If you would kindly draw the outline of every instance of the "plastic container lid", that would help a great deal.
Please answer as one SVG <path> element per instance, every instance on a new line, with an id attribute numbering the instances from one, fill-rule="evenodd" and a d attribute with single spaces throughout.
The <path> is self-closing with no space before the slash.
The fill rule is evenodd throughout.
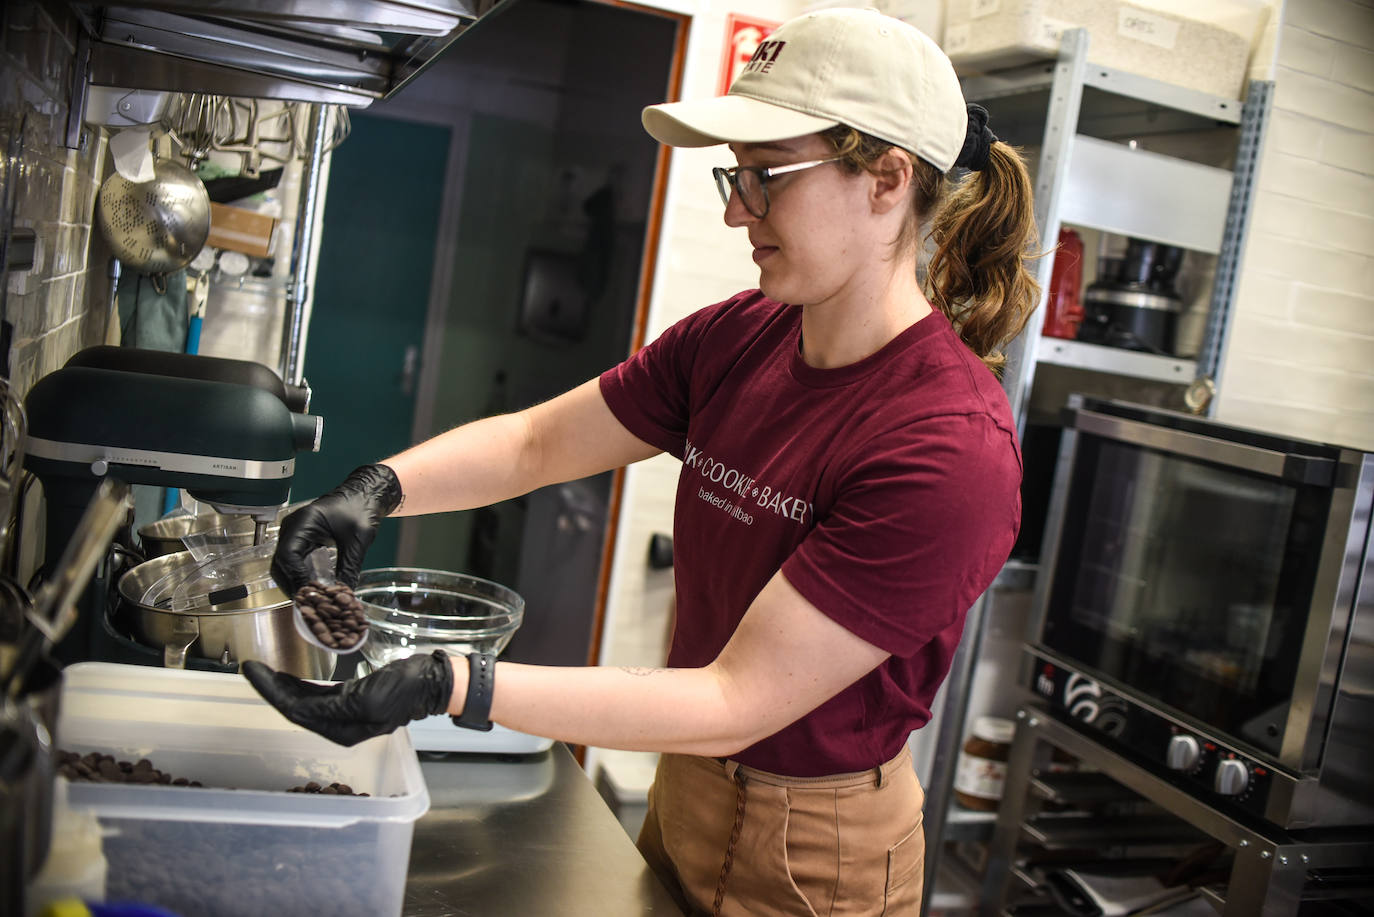
<path id="1" fill-rule="evenodd" d="M 1014 739 L 1016 727 L 1014 722 L 1006 719 L 988 716 L 980 716 L 975 719 L 972 732 L 975 737 L 997 744 L 1010 744 Z"/>

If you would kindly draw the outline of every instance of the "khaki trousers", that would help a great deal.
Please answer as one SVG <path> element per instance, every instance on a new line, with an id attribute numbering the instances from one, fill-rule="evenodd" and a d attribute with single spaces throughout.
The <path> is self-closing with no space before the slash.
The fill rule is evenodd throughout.
<path id="1" fill-rule="evenodd" d="M 866 772 L 815 778 L 788 778 L 717 759 L 679 755 L 662 755 L 649 795 L 647 815 L 637 844 L 647 861 L 688 913 L 731 915 L 804 915 L 810 917 L 850 917 L 854 915 L 916 915 L 921 903 L 925 846 L 922 822 L 923 794 L 906 748 L 894 760 Z"/>

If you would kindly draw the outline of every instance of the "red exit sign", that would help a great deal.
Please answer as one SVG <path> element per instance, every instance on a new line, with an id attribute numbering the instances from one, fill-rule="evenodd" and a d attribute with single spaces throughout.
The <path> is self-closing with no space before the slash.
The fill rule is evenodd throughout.
<path id="1" fill-rule="evenodd" d="M 718 90 L 718 94 L 724 95 L 733 81 L 748 63 L 760 44 L 780 23 L 732 13 L 726 16 L 726 32 Z"/>

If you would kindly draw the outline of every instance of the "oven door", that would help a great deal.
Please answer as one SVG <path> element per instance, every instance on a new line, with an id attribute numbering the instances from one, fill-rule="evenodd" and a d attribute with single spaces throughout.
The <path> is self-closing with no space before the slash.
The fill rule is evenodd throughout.
<path id="1" fill-rule="evenodd" d="M 1269 437 L 1181 415 L 1077 398 L 1061 454 L 1036 595 L 1034 631 L 1038 645 L 1075 663 L 1123 691 L 1195 725 L 1205 734 L 1250 748 L 1272 762 L 1302 768 L 1304 753 L 1287 754 L 1296 734 L 1309 732 L 1313 698 L 1297 688 L 1301 670 L 1323 664 L 1326 636 L 1310 620 L 1323 571 L 1336 474 L 1342 449 Z"/>

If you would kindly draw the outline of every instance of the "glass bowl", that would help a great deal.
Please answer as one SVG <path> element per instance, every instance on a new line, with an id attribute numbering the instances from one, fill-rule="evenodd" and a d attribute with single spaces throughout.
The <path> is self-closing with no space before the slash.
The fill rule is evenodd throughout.
<path id="1" fill-rule="evenodd" d="M 362 602 L 369 624 L 369 636 L 360 653 L 373 669 L 398 659 L 439 649 L 456 655 L 477 652 L 500 654 L 522 622 L 525 602 L 519 594 L 494 582 L 473 576 L 436 570 L 392 567 L 362 571 L 354 593 Z"/>

